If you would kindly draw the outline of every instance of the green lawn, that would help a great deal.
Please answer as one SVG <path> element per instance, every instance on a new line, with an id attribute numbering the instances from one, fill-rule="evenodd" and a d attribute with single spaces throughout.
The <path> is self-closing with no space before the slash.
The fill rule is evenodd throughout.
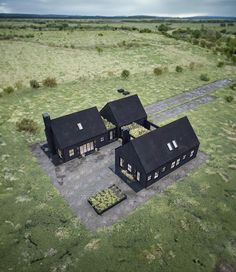
<path id="1" fill-rule="evenodd" d="M 100 108 L 108 101 L 122 97 L 115 89 L 123 86 L 133 94 L 137 93 L 145 105 L 161 100 L 205 83 L 198 78 L 201 73 L 207 73 L 211 81 L 227 77 L 235 78 L 235 66 L 226 65 L 222 68 L 216 68 L 217 61 L 224 57 L 214 55 L 205 49 L 184 42 L 172 40 L 158 34 L 116 33 L 103 31 L 105 39 L 108 45 L 127 39 L 139 39 L 140 46 L 130 48 L 109 46 L 99 55 L 94 47 L 94 39 L 84 31 L 81 43 L 89 47 L 85 49 L 70 49 L 48 46 L 49 38 L 61 44 L 55 36 L 40 40 L 43 44 L 26 41 L 0 41 L 0 48 L 4 48 L 4 54 L 0 50 L 1 83 L 3 88 L 20 80 L 26 85 L 32 77 L 40 80 L 47 76 L 49 71 L 58 79 L 59 85 L 54 88 L 41 88 L 33 90 L 26 86 L 12 94 L 4 94 L 0 99 L 0 194 L 1 211 L 0 232 L 0 271 L 111 271 L 169 271 L 212 271 L 218 261 L 234 265 L 236 256 L 236 94 L 228 87 L 216 91 L 217 99 L 212 102 L 185 113 L 189 118 L 201 142 L 200 150 L 210 156 L 207 162 L 183 180 L 168 188 L 165 192 L 158 194 L 127 217 L 110 228 L 104 228 L 95 233 L 89 232 L 74 215 L 31 153 L 29 145 L 45 140 L 41 114 L 47 111 L 54 117 L 96 105 Z M 36 135 L 18 132 L 15 123 L 25 117 L 34 119 L 38 123 L 40 130 Z M 166 65 L 170 71 L 158 76 L 153 75 L 153 67 Z M 119 75 L 122 70 L 127 68 L 132 72 L 129 80 L 122 80 Z M 82 60 L 80 64 L 81 73 L 73 73 L 77 53 Z M 109 67 L 103 66 L 114 73 L 101 75 L 99 67 L 104 65 L 104 61 Z M 176 73 L 173 68 L 180 63 L 184 68 L 183 73 Z M 19 57 L 15 48 L 25 48 L 27 54 Z M 188 67 L 191 60 L 199 64 L 192 72 Z M 225 97 L 231 95 L 235 99 L 230 103 L 226 102 Z M 53 60 L 45 67 L 49 55 Z M 72 36 L 65 41 L 74 42 Z M 31 49 L 35 50 L 26 58 Z M 91 53 L 91 59 L 85 60 Z M 88 75 L 89 71 L 93 71 L 93 75 Z M 62 67 L 57 67 L 60 60 Z M 62 71 L 65 77 L 59 75 Z M 69 64 L 74 65 L 71 70 Z"/>

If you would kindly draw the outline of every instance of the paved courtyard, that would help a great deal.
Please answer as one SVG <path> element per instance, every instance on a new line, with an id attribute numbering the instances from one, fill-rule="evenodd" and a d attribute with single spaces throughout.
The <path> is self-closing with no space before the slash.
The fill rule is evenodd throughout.
<path id="1" fill-rule="evenodd" d="M 115 152 L 115 148 L 119 146 L 120 142 L 118 141 L 104 147 L 100 151 L 81 159 L 75 159 L 62 165 L 55 167 L 41 149 L 39 144 L 34 145 L 31 149 L 43 168 L 50 177 L 53 183 L 58 190 L 81 221 L 87 228 L 93 231 L 97 230 L 99 228 L 112 225 L 119 220 L 125 217 L 140 205 L 146 202 L 155 194 L 162 191 L 164 189 L 175 182 L 180 180 L 199 167 L 206 159 L 206 155 L 200 152 L 199 152 L 197 157 L 193 160 L 148 188 L 136 193 L 111 170 L 114 166 Z M 87 197 L 115 183 L 127 196 L 127 199 L 112 208 L 101 215 L 97 215 L 97 214 L 87 201 Z"/>

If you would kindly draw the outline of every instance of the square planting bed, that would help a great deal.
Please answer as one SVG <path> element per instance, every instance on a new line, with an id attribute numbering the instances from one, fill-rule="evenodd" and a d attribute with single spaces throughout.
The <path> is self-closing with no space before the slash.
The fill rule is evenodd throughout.
<path id="1" fill-rule="evenodd" d="M 127 198 L 127 196 L 122 192 L 118 186 L 114 185 L 112 185 L 105 189 L 96 193 L 96 194 L 88 198 L 88 201 L 92 207 L 93 207 L 96 212 L 96 213 L 100 215 L 106 211 L 119 203 Z"/>

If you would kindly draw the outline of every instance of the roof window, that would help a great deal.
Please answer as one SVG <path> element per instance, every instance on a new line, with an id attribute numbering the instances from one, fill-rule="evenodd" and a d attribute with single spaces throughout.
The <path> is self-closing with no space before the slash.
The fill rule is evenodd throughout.
<path id="1" fill-rule="evenodd" d="M 80 131 L 81 129 L 82 131 L 83 127 L 81 123 L 77 123 L 77 125 Z"/>

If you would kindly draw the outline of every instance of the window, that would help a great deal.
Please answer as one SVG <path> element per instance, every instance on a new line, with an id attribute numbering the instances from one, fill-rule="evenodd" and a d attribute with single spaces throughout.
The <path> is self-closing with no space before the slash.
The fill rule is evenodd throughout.
<path id="1" fill-rule="evenodd" d="M 109 132 L 110 140 L 114 139 L 113 138 L 113 131 L 111 131 Z"/>
<path id="2" fill-rule="evenodd" d="M 81 123 L 77 123 L 77 125 L 80 131 L 81 129 L 82 131 L 83 127 Z"/>
<path id="3" fill-rule="evenodd" d="M 128 171 L 131 172 L 132 171 L 132 167 L 129 163 L 128 165 Z"/>
<path id="4" fill-rule="evenodd" d="M 175 140 L 173 140 L 172 143 L 175 148 L 179 147 L 178 146 Z"/>
<path id="5" fill-rule="evenodd" d="M 165 172 L 166 168 L 167 167 L 163 167 L 161 171 L 161 172 Z"/>
<path id="6" fill-rule="evenodd" d="M 60 149 L 58 149 L 58 154 L 61 159 L 62 157 L 62 153 Z"/>
<path id="7" fill-rule="evenodd" d="M 178 160 L 177 158 L 176 165 L 176 166 L 179 165 L 180 161 L 180 157 Z"/>
<path id="8" fill-rule="evenodd" d="M 152 176 L 150 174 L 147 179 L 149 182 L 151 180 Z"/>
<path id="9" fill-rule="evenodd" d="M 123 167 L 124 165 L 124 161 L 122 157 L 121 159 L 120 157 L 119 162 L 120 167 Z"/>
<path id="10" fill-rule="evenodd" d="M 172 162 L 171 167 L 171 169 L 175 167 L 175 162 L 176 161 Z"/>
<path id="11" fill-rule="evenodd" d="M 154 179 L 158 178 L 159 174 L 159 172 L 155 172 L 154 177 Z"/>
<path id="12" fill-rule="evenodd" d="M 101 137 L 100 141 L 103 142 L 104 141 L 104 137 Z"/>
<path id="13" fill-rule="evenodd" d="M 183 158 L 181 159 L 185 160 L 186 156 L 187 155 L 183 155 Z"/>
<path id="14" fill-rule="evenodd" d="M 89 151 L 91 150 L 90 147 L 90 143 L 87 143 L 86 147 L 88 152 Z"/>
<path id="15" fill-rule="evenodd" d="M 93 150 L 94 150 L 94 143 L 92 142 L 90 142 L 90 149 Z"/>
<path id="16" fill-rule="evenodd" d="M 70 157 L 74 156 L 74 149 L 70 149 L 69 151 L 69 155 Z"/>
<path id="17" fill-rule="evenodd" d="M 140 181 L 140 173 L 141 172 L 137 171 L 137 175 L 136 176 L 138 181 Z"/>
<path id="18" fill-rule="evenodd" d="M 194 153 L 194 150 L 192 150 L 190 154 L 190 157 L 192 157 Z"/>
<path id="19" fill-rule="evenodd" d="M 170 144 L 172 143 L 167 143 L 167 145 L 170 151 L 174 150 L 173 149 L 172 145 Z"/>

